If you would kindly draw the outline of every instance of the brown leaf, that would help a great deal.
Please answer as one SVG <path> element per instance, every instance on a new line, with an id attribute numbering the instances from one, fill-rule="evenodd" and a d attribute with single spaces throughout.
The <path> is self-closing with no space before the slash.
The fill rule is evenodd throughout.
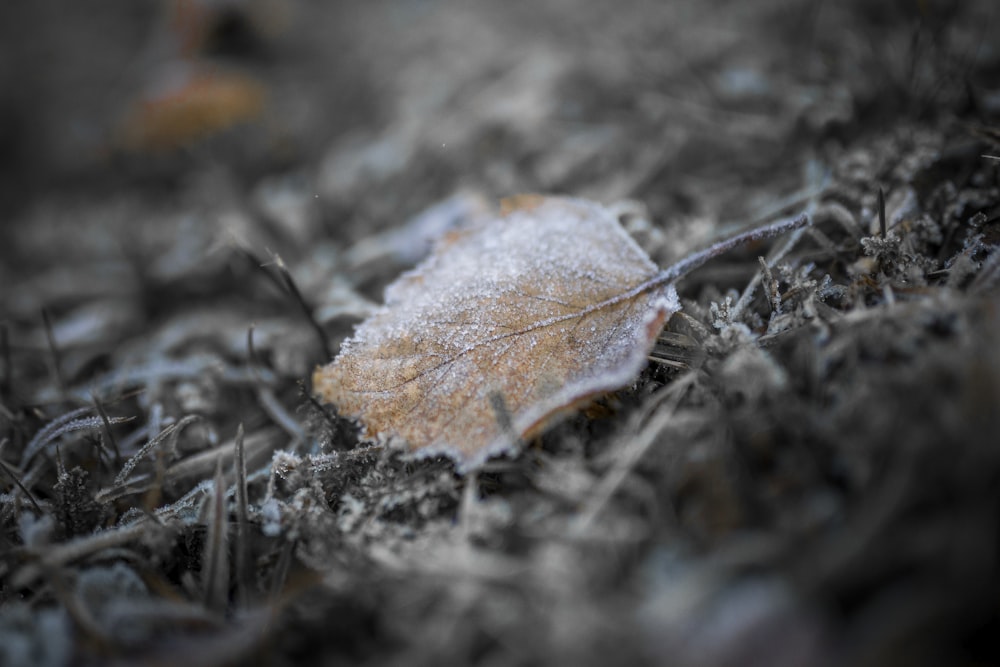
<path id="1" fill-rule="evenodd" d="M 515 450 L 519 439 L 537 432 L 557 414 L 598 395 L 621 388 L 637 376 L 666 318 L 681 308 L 673 283 L 677 277 L 731 246 L 731 241 L 689 258 L 661 273 L 604 207 L 584 200 L 531 196 L 507 201 L 508 214 L 444 238 L 430 258 L 386 288 L 385 304 L 345 341 L 336 360 L 313 373 L 314 390 L 344 415 L 361 420 L 366 438 L 386 438 L 420 456 L 443 454 L 455 459 L 460 472 L 475 468 L 491 456 Z"/>
<path id="2" fill-rule="evenodd" d="M 263 84 L 249 75 L 188 63 L 175 63 L 163 72 L 155 88 L 136 101 L 129 110 L 120 128 L 120 140 L 123 147 L 129 151 L 168 152 L 181 148 L 213 134 L 256 119 L 261 115 L 267 91 Z"/>
<path id="3" fill-rule="evenodd" d="M 518 437 L 531 433 L 559 411 L 589 397 L 622 387 L 636 376 L 666 317 L 680 308 L 676 293 L 670 285 L 622 299 L 618 296 L 657 274 L 657 268 L 603 207 L 578 200 L 542 198 L 516 202 L 522 206 L 505 217 L 448 238 L 428 261 L 387 288 L 385 306 L 359 328 L 332 364 L 315 372 L 314 387 L 324 400 L 336 404 L 343 414 L 363 419 L 366 436 L 396 436 L 420 454 L 447 454 L 467 468 L 514 446 Z"/>

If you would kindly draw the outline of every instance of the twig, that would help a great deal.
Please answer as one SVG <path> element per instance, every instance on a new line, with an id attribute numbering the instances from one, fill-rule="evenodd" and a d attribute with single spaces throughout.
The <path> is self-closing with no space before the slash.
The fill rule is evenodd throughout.
<path id="1" fill-rule="evenodd" d="M 233 463 L 234 467 L 236 491 L 236 536 L 234 548 L 235 562 L 236 596 L 238 605 L 242 607 L 246 605 L 247 599 L 246 581 L 247 573 L 247 559 L 249 547 L 248 498 L 246 463 L 244 444 L 244 429 L 242 421 L 238 426 L 234 442 L 235 457 Z"/>
<path id="2" fill-rule="evenodd" d="M 781 314 L 781 296 L 777 281 L 774 278 L 770 267 L 764 257 L 760 256 L 758 258 L 760 264 L 765 288 L 772 313 L 777 314 Z"/>
<path id="3" fill-rule="evenodd" d="M 885 201 L 883 189 L 879 186 L 878 193 L 878 214 L 880 234 L 881 238 L 886 238 L 887 234 L 887 227 L 886 216 Z"/>
<path id="4" fill-rule="evenodd" d="M 764 274 L 758 271 L 751 280 L 732 309 L 732 321 L 738 321 L 743 312 L 750 304 L 756 289 Z M 771 256 L 767 261 L 767 266 L 773 266 L 788 253 L 798 240 L 800 235 L 792 235 L 772 251 Z M 804 222 L 797 226 L 791 228 L 792 230 L 801 228 L 809 224 L 809 217 L 804 214 L 790 221 L 780 221 L 776 224 L 786 223 L 799 221 L 804 218 Z M 782 233 L 778 231 L 776 235 Z"/>
<path id="5" fill-rule="evenodd" d="M 25 487 L 12 469 L 0 458 L 0 467 L 11 479 L 40 514 L 44 514 L 44 512 L 29 490 Z M 3 438 L 0 442 L 0 454 L 9 439 Z"/>
<path id="6" fill-rule="evenodd" d="M 304 299 L 288 269 L 279 255 L 272 253 L 272 257 L 278 272 L 278 278 L 265 269 L 266 264 L 260 261 L 258 257 L 246 248 L 240 248 L 244 255 L 258 268 L 280 289 L 290 294 L 294 299 L 316 335 L 326 360 L 332 357 L 331 348 L 328 337 L 325 331 L 313 315 L 312 309 Z"/>
<path id="7" fill-rule="evenodd" d="M 302 295 L 289 271 L 280 256 L 274 255 L 277 268 L 287 291 L 293 296 L 307 320 L 309 322 L 315 333 L 326 360 L 332 357 L 331 348 L 328 337 L 325 331 L 313 315 L 313 311 Z"/>
<path id="8" fill-rule="evenodd" d="M 629 292 L 643 293 L 652 289 L 675 281 L 714 258 L 745 244 L 769 239 L 810 225 L 810 217 L 804 213 L 795 217 L 780 220 L 771 224 L 749 230 L 715 243 L 705 250 L 693 253 L 669 267 L 650 280 Z"/>
<path id="9" fill-rule="evenodd" d="M 75 409 L 55 419 L 40 430 L 24 448 L 20 464 L 20 468 L 26 468 L 31 459 L 46 447 L 54 439 L 66 433 L 79 430 L 101 427 L 103 423 L 99 417 L 78 417 L 92 411 L 91 407 Z M 115 417 L 108 419 L 111 424 L 116 424 L 131 421 L 132 417 Z"/>
<path id="10" fill-rule="evenodd" d="M 207 607 L 216 611 L 224 611 L 227 603 L 229 579 L 229 563 L 227 546 L 228 524 L 226 513 L 226 490 L 223 478 L 221 459 L 216 467 L 208 517 L 207 535 L 202 562 L 202 580 L 204 599 Z"/>
<path id="11" fill-rule="evenodd" d="M 256 391 L 257 397 L 260 404 L 271 420 L 294 439 L 299 440 L 306 438 L 305 431 L 302 426 L 277 398 L 269 387 L 259 386 Z"/>
<path id="12" fill-rule="evenodd" d="M 106 436 L 114 454 L 114 463 L 116 467 L 121 466 L 121 455 L 116 438 L 113 433 L 108 415 L 96 394 L 91 394 L 92 400 L 101 418 Z"/>
<path id="13" fill-rule="evenodd" d="M 151 439 L 125 463 L 114 480 L 114 485 L 119 485 L 123 484 L 141 459 L 169 437 L 176 438 L 180 430 L 190 424 L 201 418 L 196 415 L 188 415 L 177 422 L 166 427 L 161 432 Z"/>
<path id="14" fill-rule="evenodd" d="M 48 309 L 43 307 L 41 312 L 47 341 L 50 353 L 50 361 L 53 378 L 63 395 L 67 394 L 67 385 L 61 370 L 61 364 L 60 355 L 55 340 L 50 317 Z"/>
<path id="15" fill-rule="evenodd" d="M 255 388 L 258 399 L 265 411 L 272 420 L 295 439 L 301 439 L 305 437 L 305 433 L 301 425 L 287 410 L 276 397 L 271 389 L 261 381 Z M 248 371 L 255 377 L 259 377 L 258 372 L 260 366 L 253 341 L 255 327 L 252 323 L 247 332 L 247 339 Z"/>

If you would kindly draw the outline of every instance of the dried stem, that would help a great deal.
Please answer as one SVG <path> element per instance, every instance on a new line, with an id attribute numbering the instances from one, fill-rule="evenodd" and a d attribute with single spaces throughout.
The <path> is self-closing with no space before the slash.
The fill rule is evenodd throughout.
<path id="1" fill-rule="evenodd" d="M 44 512 L 36 500 L 27 488 L 23 484 L 15 472 L 0 457 L 0 468 L 13 482 L 21 491 L 40 514 L 44 514 Z M 0 453 L 8 441 L 6 437 L 0 441 Z"/>
<path id="2" fill-rule="evenodd" d="M 237 604 L 241 606 L 245 606 L 247 599 L 246 583 L 249 543 L 248 498 L 246 463 L 244 444 L 244 428 L 242 422 L 238 425 L 234 443 L 235 454 L 233 463 L 235 475 L 236 493 L 236 530 L 234 556 Z"/>
<path id="3" fill-rule="evenodd" d="M 54 379 L 61 393 L 65 395 L 67 391 L 67 385 L 61 369 L 61 360 L 58 348 L 55 339 L 50 315 L 47 308 L 43 308 L 41 312 L 46 338 L 50 354 L 51 371 Z"/>
<path id="4" fill-rule="evenodd" d="M 202 562 L 202 581 L 204 600 L 207 607 L 216 611 L 223 612 L 226 608 L 229 584 L 228 533 L 226 499 L 226 491 L 222 469 L 222 462 L 218 459 L 209 504 L 207 533 Z"/>
<path id="5" fill-rule="evenodd" d="M 884 192 L 881 186 L 878 190 L 878 214 L 880 234 L 881 238 L 887 238 L 887 231 L 886 210 Z"/>
<path id="6" fill-rule="evenodd" d="M 111 422 L 107 413 L 103 405 L 100 401 L 96 393 L 92 393 L 91 397 L 101 419 L 103 426 L 105 435 L 114 454 L 114 463 L 116 467 L 121 467 L 121 455 L 116 438 L 111 427 Z"/>
<path id="7" fill-rule="evenodd" d="M 783 219 L 767 225 L 751 229 L 718 242 L 703 250 L 691 254 L 664 270 L 648 281 L 633 289 L 632 292 L 639 293 L 674 282 L 701 266 L 710 260 L 745 244 L 775 237 L 806 226 L 810 224 L 809 216 L 803 213 L 793 218 Z"/>

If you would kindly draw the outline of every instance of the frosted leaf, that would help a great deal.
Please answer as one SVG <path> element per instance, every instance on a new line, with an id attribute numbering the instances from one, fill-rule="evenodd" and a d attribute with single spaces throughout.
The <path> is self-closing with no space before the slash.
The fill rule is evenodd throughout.
<path id="1" fill-rule="evenodd" d="M 657 268 L 602 206 L 578 200 L 544 198 L 462 233 L 449 236 L 429 259 L 386 289 L 386 305 L 360 326 L 333 363 L 316 371 L 313 385 L 323 399 L 337 405 L 342 414 L 362 419 L 367 437 L 390 437 L 420 455 L 447 454 L 465 468 L 474 467 L 491 455 L 512 449 L 518 438 L 539 429 L 555 413 L 592 396 L 620 388 L 636 377 L 666 317 L 680 308 L 675 290 L 669 284 L 625 299 L 621 295 L 657 274 Z"/>
<path id="2" fill-rule="evenodd" d="M 804 218 L 772 230 L 765 228 L 716 246 L 661 272 L 603 206 L 582 200 L 527 195 L 509 201 L 507 214 L 445 237 L 428 259 L 386 288 L 385 303 L 344 342 L 335 361 L 313 373 L 314 390 L 324 400 L 336 405 L 342 415 L 360 420 L 364 437 L 384 439 L 419 456 L 444 454 L 455 460 L 461 472 L 477 467 L 492 455 L 515 450 L 519 441 L 546 426 L 554 416 L 588 399 L 623 387 L 635 379 L 666 319 L 681 308 L 673 282 L 687 271 L 738 242 L 770 235 L 804 224 Z"/>

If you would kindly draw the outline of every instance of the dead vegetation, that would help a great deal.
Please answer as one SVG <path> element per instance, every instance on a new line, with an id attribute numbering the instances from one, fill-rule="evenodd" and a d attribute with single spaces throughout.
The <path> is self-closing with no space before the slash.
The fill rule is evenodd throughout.
<path id="1" fill-rule="evenodd" d="M 72 39 L 51 2 L 9 18 L 38 29 L 2 42 L 16 56 L 36 55 L 26 38 L 90 49 L 104 59 L 34 61 L 31 84 L 15 99 L 2 131 L 19 188 L 1 201 L 8 212 L 0 258 L 0 664 L 299 664 L 305 660 L 367 664 L 576 664 L 787 665 L 990 664 L 997 661 L 1000 386 L 998 283 L 1000 68 L 991 3 L 654 2 L 590 3 L 389 2 L 327 7 L 276 1 L 250 4 L 291 11 L 285 33 L 266 34 L 253 17 L 227 17 L 225 36 L 197 58 L 223 60 L 268 92 L 260 118 L 167 153 L 138 153 L 115 144 L 117 120 L 134 96 L 73 87 L 74 67 L 95 86 L 130 43 L 114 31 L 157 24 L 139 10 L 103 13 Z M 806 231 L 712 261 L 678 284 L 682 304 L 635 383 L 561 422 L 515 457 L 491 460 L 477 473 L 459 477 L 449 460 L 414 461 L 357 437 L 356 429 L 312 397 L 306 380 L 381 299 L 381 289 L 487 201 L 523 191 L 560 192 L 613 204 L 626 230 L 661 267 L 741 227 L 807 211 L 815 223 Z M 148 71 L 137 66 L 114 91 L 138 91 Z"/>

